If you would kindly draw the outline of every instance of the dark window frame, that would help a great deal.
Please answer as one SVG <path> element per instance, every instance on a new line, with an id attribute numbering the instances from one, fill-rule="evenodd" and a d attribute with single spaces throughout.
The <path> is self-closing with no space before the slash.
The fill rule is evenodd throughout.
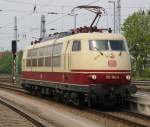
<path id="1" fill-rule="evenodd" d="M 112 51 L 126 51 L 127 49 L 126 50 L 125 42 L 122 40 L 109 40 L 110 47 Z"/>
<path id="2" fill-rule="evenodd" d="M 72 43 L 72 52 L 76 52 L 81 51 L 81 40 L 74 40 Z"/>

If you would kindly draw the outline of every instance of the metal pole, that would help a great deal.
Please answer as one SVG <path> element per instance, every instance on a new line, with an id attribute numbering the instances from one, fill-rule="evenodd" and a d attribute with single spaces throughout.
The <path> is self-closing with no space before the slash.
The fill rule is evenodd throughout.
<path id="1" fill-rule="evenodd" d="M 18 60 L 17 47 L 17 18 L 15 15 L 14 22 L 14 40 L 12 42 L 12 47 L 13 59 L 12 63 L 13 61 L 13 78 L 12 76 L 13 80 L 13 83 L 16 83 L 16 78 L 18 74 Z"/>
<path id="2" fill-rule="evenodd" d="M 115 14 L 116 16 L 115 11 L 116 5 L 115 4 L 115 0 L 114 3 L 114 34 L 116 32 L 115 27 L 116 29 L 116 22 L 115 24 L 116 20 L 116 18 Z"/>
<path id="3" fill-rule="evenodd" d="M 42 15 L 41 18 L 41 31 L 40 38 L 45 38 L 46 29 L 45 24 L 45 15 Z"/>
<path id="4" fill-rule="evenodd" d="M 121 29 L 121 0 L 117 0 L 117 32 L 120 33 Z"/>
<path id="5" fill-rule="evenodd" d="M 108 1 L 109 3 L 113 3 L 114 5 L 114 34 L 116 31 L 116 10 L 115 12 L 116 8 L 115 10 L 116 6 L 116 5 L 115 1 Z"/>
<path id="6" fill-rule="evenodd" d="M 17 42 L 17 17 L 15 15 L 14 26 L 14 38 Z"/>
<path id="7" fill-rule="evenodd" d="M 13 68 L 14 73 L 14 77 L 12 78 L 14 78 L 14 82 L 16 82 L 16 76 L 18 73 L 18 61 L 17 50 L 16 52 L 13 56 L 13 66 L 14 70 Z M 17 45 L 17 16 L 15 16 L 14 23 L 14 40 L 16 40 L 16 47 Z"/>
<path id="8" fill-rule="evenodd" d="M 77 14 L 74 13 L 74 29 L 76 29 L 76 18 Z"/>

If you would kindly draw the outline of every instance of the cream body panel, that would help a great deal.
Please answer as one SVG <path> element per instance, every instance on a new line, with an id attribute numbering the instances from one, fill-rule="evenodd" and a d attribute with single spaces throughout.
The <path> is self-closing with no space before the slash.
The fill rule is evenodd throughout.
<path id="1" fill-rule="evenodd" d="M 23 54 L 23 59 L 26 59 L 27 57 L 27 50 L 35 48 L 38 48 L 54 44 L 63 43 L 63 47 L 61 55 L 61 67 L 55 67 L 53 68 L 53 72 L 69 72 L 72 70 L 77 69 L 96 70 L 129 70 L 131 69 L 130 60 L 130 56 L 128 52 L 122 52 L 121 56 L 117 55 L 119 54 L 119 51 L 101 51 L 105 54 L 103 56 L 97 51 L 90 51 L 88 45 L 89 47 L 88 41 L 91 40 L 125 40 L 125 39 L 122 35 L 118 34 L 100 33 L 79 33 L 81 34 L 77 34 L 69 36 L 56 40 L 56 39 L 28 46 L 24 51 Z M 26 62 L 24 63 L 23 61 L 23 71 L 29 71 L 48 72 L 52 72 L 52 68 L 50 67 L 26 67 Z M 77 52 L 72 52 L 72 41 L 75 40 L 82 40 L 81 45 L 81 51 Z M 108 67 L 108 62 L 109 58 L 111 60 L 116 60 L 117 62 L 117 67 Z M 109 53 L 113 53 L 115 56 L 116 57 L 112 59 L 108 57 L 111 54 Z M 67 42 L 70 41 L 69 44 Z M 68 48 L 67 45 L 67 43 L 68 44 Z"/>
<path id="2" fill-rule="evenodd" d="M 22 71 L 25 71 L 29 69 L 27 67 L 26 64 L 27 54 L 27 50 L 26 47 L 23 51 L 22 62 Z M 31 71 L 31 70 L 30 68 L 29 71 Z"/>
<path id="3" fill-rule="evenodd" d="M 102 56 L 99 52 L 95 53 L 97 52 L 92 53 L 91 52 L 87 53 L 87 57 L 84 59 L 86 60 L 84 60 L 87 65 L 87 68 L 85 69 L 98 70 L 130 70 L 131 68 L 129 55 L 125 52 L 124 53 L 123 51 L 121 56 L 117 55 L 120 53 L 118 52 L 114 53 L 113 51 L 113 53 L 115 57 L 114 59 L 113 57 L 113 59 L 109 57 L 112 52 L 108 53 L 110 52 L 103 52 L 103 54 Z M 108 66 L 108 61 L 111 60 L 116 61 L 117 65 L 116 67 L 112 67 Z"/>
<path id="4" fill-rule="evenodd" d="M 95 53 L 88 52 L 86 53 L 81 53 L 83 54 L 77 53 L 73 53 L 71 56 L 71 69 L 74 70 L 81 70 L 79 69 L 84 70 L 84 69 L 87 70 L 130 70 L 131 68 L 129 55 L 127 53 L 123 52 L 121 56 L 118 56 L 119 52 L 115 53 L 113 53 L 116 57 L 112 59 L 113 58 L 109 58 L 106 54 L 108 53 L 104 52 L 103 51 L 104 55 L 103 56 L 98 53 L 94 52 Z M 115 60 L 117 64 L 117 66 L 116 67 L 112 67 L 108 66 L 108 60 Z"/>

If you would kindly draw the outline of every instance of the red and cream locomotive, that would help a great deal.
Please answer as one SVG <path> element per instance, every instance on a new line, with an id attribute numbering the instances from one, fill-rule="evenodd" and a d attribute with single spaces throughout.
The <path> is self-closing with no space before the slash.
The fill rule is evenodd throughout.
<path id="1" fill-rule="evenodd" d="M 22 86 L 27 90 L 41 93 L 47 95 L 57 96 L 58 95 L 66 99 L 81 103 L 87 99 L 89 106 L 91 103 L 111 105 L 111 103 L 118 102 L 132 94 L 136 92 L 135 86 L 131 84 L 131 69 L 130 56 L 126 40 L 123 36 L 119 34 L 107 33 L 102 33 L 100 29 L 92 28 L 85 27 L 87 28 L 81 28 L 75 31 L 70 33 L 62 33 L 52 36 L 47 39 L 43 39 L 40 43 L 35 43 L 25 48 L 23 52 L 22 65 Z"/>

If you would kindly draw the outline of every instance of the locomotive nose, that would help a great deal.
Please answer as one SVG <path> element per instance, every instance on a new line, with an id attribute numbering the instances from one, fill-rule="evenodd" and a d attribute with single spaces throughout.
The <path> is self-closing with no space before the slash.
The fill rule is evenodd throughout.
<path id="1" fill-rule="evenodd" d="M 111 59 L 115 58 L 115 56 L 113 52 L 109 52 L 111 53 L 107 53 L 105 56 L 108 58 L 113 58 Z"/>

